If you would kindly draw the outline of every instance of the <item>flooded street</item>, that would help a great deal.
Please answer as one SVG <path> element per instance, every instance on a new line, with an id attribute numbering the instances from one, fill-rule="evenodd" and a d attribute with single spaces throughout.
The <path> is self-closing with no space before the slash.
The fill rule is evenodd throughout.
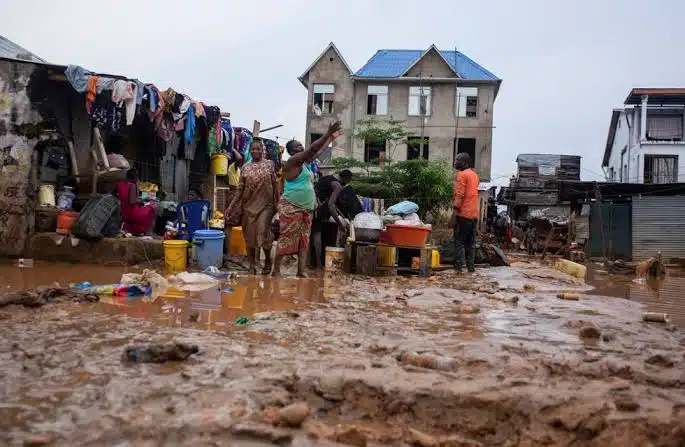
<path id="1" fill-rule="evenodd" d="M 51 304 L 35 309 L 12 306 L 0 309 L 1 445 L 45 444 L 58 445 L 330 445 L 511 446 L 519 445 L 678 446 L 685 444 L 685 328 L 681 277 L 671 274 L 657 284 L 589 271 L 588 282 L 594 289 L 539 264 L 518 261 L 513 267 L 483 268 L 474 275 L 456 275 L 449 270 L 427 278 L 370 278 L 337 274 L 308 279 L 238 276 L 204 293 L 141 299 L 104 297 L 94 304 Z M 121 267 L 35 265 L 34 269 L 0 266 L 7 290 L 54 284 L 117 282 L 126 270 Z M 184 362 L 156 364 L 123 364 L 121 358 L 125 346 L 138 343 L 164 343 L 172 341 L 197 344 L 201 351 Z M 670 313 L 674 325 L 641 322 L 640 313 L 646 310 Z M 282 416 L 291 403 L 304 407 L 302 419 Z M 559 293 L 578 293 L 578 301 L 556 298 Z"/>

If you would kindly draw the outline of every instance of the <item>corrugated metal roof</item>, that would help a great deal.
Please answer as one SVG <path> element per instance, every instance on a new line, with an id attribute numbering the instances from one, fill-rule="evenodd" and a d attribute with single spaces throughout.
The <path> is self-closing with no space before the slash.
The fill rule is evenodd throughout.
<path id="1" fill-rule="evenodd" d="M 376 54 L 354 75 L 360 77 L 385 78 L 394 78 L 402 76 L 407 70 L 411 66 L 416 63 L 426 50 L 388 49 L 377 50 Z M 499 80 L 499 78 L 459 51 L 449 50 L 440 50 L 441 54 L 448 63 L 461 78 L 467 80 L 495 81 Z"/>
<path id="2" fill-rule="evenodd" d="M 33 62 L 44 63 L 46 61 L 15 43 L 0 35 L 0 57 L 5 58 L 21 60 Z"/>

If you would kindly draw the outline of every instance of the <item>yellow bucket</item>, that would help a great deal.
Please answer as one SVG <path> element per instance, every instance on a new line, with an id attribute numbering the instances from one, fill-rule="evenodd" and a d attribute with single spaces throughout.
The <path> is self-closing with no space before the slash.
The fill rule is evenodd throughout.
<path id="1" fill-rule="evenodd" d="M 228 161 L 229 161 L 227 156 L 222 154 L 216 154 L 211 157 L 211 170 L 213 175 L 218 176 L 223 176 L 227 175 L 228 171 Z"/>
<path id="2" fill-rule="evenodd" d="M 186 270 L 187 265 L 188 241 L 182 240 L 167 240 L 163 242 L 165 263 L 165 269 L 170 272 L 182 272 Z"/>
<path id="3" fill-rule="evenodd" d="M 384 246 L 378 245 L 377 248 L 378 261 L 379 265 L 384 266 L 395 266 L 395 252 L 396 248 L 392 246 Z"/>
<path id="4" fill-rule="evenodd" d="M 247 252 L 242 227 L 232 227 L 230 235 L 230 254 L 234 256 L 246 256 Z"/>
<path id="5" fill-rule="evenodd" d="M 431 256 L 431 267 L 433 268 L 437 267 L 441 265 L 440 254 L 438 250 L 433 248 Z"/>
<path id="6" fill-rule="evenodd" d="M 336 247 L 325 247 L 325 270 L 329 272 L 333 272 L 342 271 L 345 253 L 345 249 Z"/>

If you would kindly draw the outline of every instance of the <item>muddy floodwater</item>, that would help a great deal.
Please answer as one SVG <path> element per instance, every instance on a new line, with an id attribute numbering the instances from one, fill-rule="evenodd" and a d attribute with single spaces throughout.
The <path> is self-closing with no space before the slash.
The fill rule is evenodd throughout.
<path id="1" fill-rule="evenodd" d="M 685 446 L 685 297 L 685 278 L 672 271 L 664 279 L 639 282 L 589 268 L 588 285 L 533 262 L 516 262 L 512 267 L 484 268 L 472 276 L 445 271 L 428 278 L 370 278 L 338 274 L 306 279 L 238 276 L 202 293 L 141 299 L 101 297 L 101 302 L 48 304 L 35 310 L 11 305 L 0 310 L 0 445 L 130 445 L 257 446 L 274 444 L 300 446 L 372 445 L 465 446 Z M 124 272 L 141 271 L 134 268 L 36 264 L 32 269 L 0 264 L 5 291 L 79 282 L 116 283 Z M 165 343 L 174 341 L 199 345 L 200 352 L 185 361 L 159 364 L 126 364 L 120 359 L 125 346 L 142 343 Z M 672 324 L 642 322 L 641 312 L 668 312 Z M 559 293 L 577 294 L 577 301 L 557 298 Z"/>

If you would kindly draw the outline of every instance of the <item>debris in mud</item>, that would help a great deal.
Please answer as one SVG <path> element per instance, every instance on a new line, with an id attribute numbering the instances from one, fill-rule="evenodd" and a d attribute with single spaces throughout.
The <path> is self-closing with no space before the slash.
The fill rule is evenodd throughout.
<path id="1" fill-rule="evenodd" d="M 439 441 L 432 436 L 415 429 L 409 428 L 407 432 L 406 439 L 410 445 L 420 447 L 435 447 L 439 446 Z"/>
<path id="2" fill-rule="evenodd" d="M 650 312 L 644 312 L 641 316 L 642 320 L 646 322 L 650 322 L 669 323 L 669 319 L 668 314 L 664 313 Z"/>
<path id="3" fill-rule="evenodd" d="M 152 288 L 154 294 L 160 295 L 164 295 L 169 288 L 169 282 L 162 276 L 154 270 L 145 269 L 142 273 L 125 273 L 122 277 L 120 281 L 121 284 L 143 285 Z"/>
<path id="4" fill-rule="evenodd" d="M 571 293 L 565 292 L 567 293 L 561 293 L 557 294 L 557 298 L 567 300 L 571 300 L 576 301 L 580 299 L 579 295 L 575 293 Z"/>
<path id="5" fill-rule="evenodd" d="M 508 297 L 495 293 L 494 293 L 487 296 L 488 299 L 500 301 L 502 302 L 515 304 L 519 302 L 519 297 L 517 296 L 508 296 Z"/>
<path id="6" fill-rule="evenodd" d="M 295 428 L 299 428 L 309 416 L 311 412 L 309 405 L 304 402 L 297 402 L 289 405 L 278 410 L 276 414 L 272 418 L 271 422 L 275 425 L 281 425 Z"/>
<path id="7" fill-rule="evenodd" d="M 646 359 L 645 363 L 657 366 L 669 368 L 673 367 L 676 364 L 673 360 L 661 354 L 655 354 Z"/>
<path id="8" fill-rule="evenodd" d="M 480 308 L 476 306 L 464 305 L 458 305 L 457 308 L 457 312 L 463 314 L 473 314 L 478 313 L 480 312 Z"/>
<path id="9" fill-rule="evenodd" d="M 50 444 L 54 439 L 50 436 L 46 435 L 36 435 L 28 437 L 24 441 L 24 446 L 41 446 Z"/>
<path id="10" fill-rule="evenodd" d="M 199 352 L 199 347 L 196 345 L 191 345 L 183 343 L 172 343 L 168 344 L 159 344 L 137 345 L 126 347 L 122 356 L 122 361 L 127 362 L 150 363 L 162 363 L 172 361 L 182 361 L 187 359 L 191 355 Z"/>
<path id="11" fill-rule="evenodd" d="M 409 352 L 405 352 L 398 355 L 398 360 L 402 363 L 418 367 L 436 370 L 447 371 L 455 370 L 457 366 L 455 359 L 436 355 L 411 353 Z"/>
<path id="12" fill-rule="evenodd" d="M 614 397 L 614 403 L 617 409 L 617 410 L 625 412 L 633 412 L 639 410 L 640 406 L 636 399 L 631 395 L 626 393 L 622 393 Z"/>
<path id="13" fill-rule="evenodd" d="M 251 422 L 234 424 L 231 428 L 231 432 L 235 435 L 240 436 L 251 437 L 268 440 L 273 443 L 280 444 L 289 443 L 292 439 L 293 435 L 290 431 L 273 427 L 269 425 Z"/>
<path id="14" fill-rule="evenodd" d="M 42 288 L 30 289 L 20 292 L 11 293 L 0 296 L 0 307 L 11 305 L 20 305 L 31 308 L 40 307 L 51 302 L 58 302 L 71 301 L 79 303 L 86 302 L 95 302 L 99 301 L 99 296 L 92 293 L 77 293 L 67 289 L 50 287 L 52 288 Z"/>
<path id="15" fill-rule="evenodd" d="M 582 327 L 581 327 L 579 332 L 579 336 L 582 338 L 589 338 L 596 339 L 600 338 L 601 334 L 601 333 L 600 329 L 593 325 L 586 325 Z"/>

